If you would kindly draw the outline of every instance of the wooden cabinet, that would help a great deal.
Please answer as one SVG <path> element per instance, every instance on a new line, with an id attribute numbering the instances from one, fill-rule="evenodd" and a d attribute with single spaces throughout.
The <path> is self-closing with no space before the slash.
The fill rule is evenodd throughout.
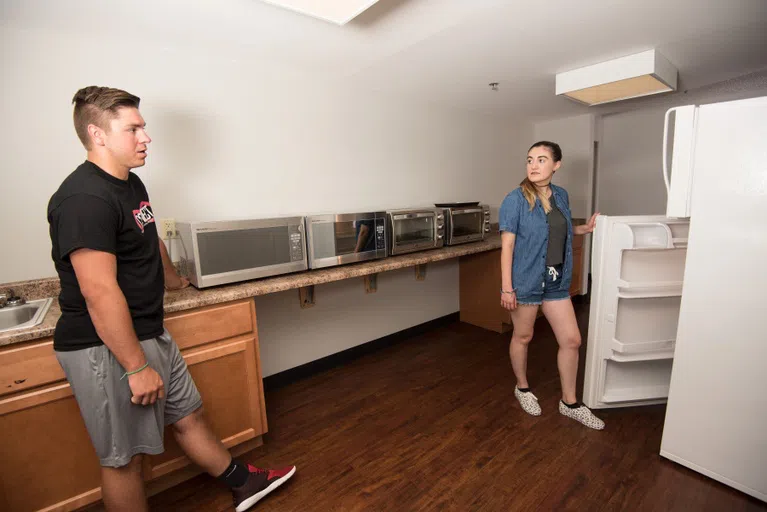
<path id="1" fill-rule="evenodd" d="M 501 273 L 501 249 L 461 257 L 459 264 L 459 285 L 460 321 L 501 333 L 512 330 L 510 312 L 500 305 Z M 570 296 L 581 294 L 581 282 L 583 263 L 583 236 L 574 236 L 573 243 L 573 274 L 570 289 Z"/>
<path id="2" fill-rule="evenodd" d="M 572 279 L 570 287 L 570 295 L 572 296 L 581 294 L 581 282 L 583 274 L 583 255 L 584 235 L 577 235 L 573 237 L 573 266 Z"/>
<path id="3" fill-rule="evenodd" d="M 79 409 L 68 384 L 65 382 L 0 399 L 0 510 L 17 512 L 39 510 L 74 510 L 79 507 L 100 499 L 100 471 L 97 458 L 82 420 Z"/>
<path id="4" fill-rule="evenodd" d="M 0 488 L 0 510 L 17 511 L 70 511 L 100 500 L 100 468 L 74 397 L 54 354 L 51 339 L 45 339 L 0 350 Z M 248 299 L 171 314 L 166 317 L 166 327 L 176 340 L 203 399 L 203 403 L 213 430 L 233 453 L 238 454 L 260 445 L 262 436 L 267 430 L 254 302 Z M 151 494 L 201 472 L 182 454 L 168 426 L 165 433 L 165 453 L 145 458 L 145 474 Z"/>
<path id="5" fill-rule="evenodd" d="M 225 446 L 231 448 L 261 435 L 266 431 L 266 418 L 261 406 L 263 402 L 258 368 L 256 362 L 256 346 L 254 337 L 221 343 L 211 348 L 206 347 L 183 354 L 190 372 L 201 394 L 208 421 Z M 163 454 L 145 458 L 148 469 L 145 473 L 146 480 L 151 480 L 190 465 L 191 461 L 184 455 L 174 438 L 169 425 L 165 432 L 165 450 Z"/>
<path id="6" fill-rule="evenodd" d="M 461 321 L 500 333 L 509 331 L 512 327 L 510 313 L 500 305 L 501 273 L 501 249 L 461 257 L 459 263 L 459 304 Z"/>

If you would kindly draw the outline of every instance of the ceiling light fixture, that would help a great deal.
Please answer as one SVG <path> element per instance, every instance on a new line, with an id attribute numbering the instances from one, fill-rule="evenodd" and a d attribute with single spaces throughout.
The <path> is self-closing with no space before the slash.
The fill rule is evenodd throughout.
<path id="1" fill-rule="evenodd" d="M 664 57 L 654 49 L 632 55 L 565 72 L 556 75 L 556 95 L 563 95 L 575 101 L 591 106 L 633 98 L 673 91 L 677 89 L 677 69 Z"/>
<path id="2" fill-rule="evenodd" d="M 340 25 L 344 25 L 378 2 L 378 0 L 262 0 L 267 3 L 302 14 Z"/>

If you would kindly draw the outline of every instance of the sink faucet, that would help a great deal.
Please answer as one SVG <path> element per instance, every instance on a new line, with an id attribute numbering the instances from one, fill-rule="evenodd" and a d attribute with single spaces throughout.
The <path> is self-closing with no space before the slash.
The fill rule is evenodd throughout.
<path id="1" fill-rule="evenodd" d="M 25 304 L 26 301 L 22 298 L 14 294 L 13 290 L 9 290 L 5 293 L 0 293 L 0 308 L 6 307 L 19 306 Z"/>

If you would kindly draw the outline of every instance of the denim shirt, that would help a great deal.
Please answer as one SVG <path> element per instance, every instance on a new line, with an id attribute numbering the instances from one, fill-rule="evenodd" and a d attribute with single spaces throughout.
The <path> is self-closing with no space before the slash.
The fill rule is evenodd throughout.
<path id="1" fill-rule="evenodd" d="M 512 284 L 519 298 L 525 298 L 542 295 L 546 269 L 546 259 L 549 235 L 549 228 L 546 214 L 538 198 L 531 212 L 520 187 L 506 195 L 499 212 L 499 230 L 516 234 L 512 263 Z M 557 207 L 561 210 L 567 222 L 567 233 L 561 285 L 562 289 L 569 289 L 572 277 L 572 248 L 573 228 L 568 195 L 565 189 L 552 184 L 550 185 Z"/>

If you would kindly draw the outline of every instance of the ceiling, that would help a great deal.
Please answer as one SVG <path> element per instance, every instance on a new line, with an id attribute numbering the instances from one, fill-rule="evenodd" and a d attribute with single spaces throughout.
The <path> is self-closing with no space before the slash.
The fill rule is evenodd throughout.
<path id="1" fill-rule="evenodd" d="M 196 3 L 185 0 L 136 0 L 118 3 L 99 0 L 79 0 L 75 3 L 56 0 L 2 0 L 0 22 L 14 26 L 72 30 L 110 37 L 140 37 L 179 47 L 201 46 L 234 52 L 253 63 L 273 62 L 303 74 L 344 81 L 358 87 L 401 95 L 417 100 L 532 119 L 560 117 L 588 112 L 588 108 L 554 96 L 555 73 L 650 49 L 655 47 L 679 69 L 680 88 L 691 90 L 767 68 L 767 1 L 763 0 L 525 0 L 380 0 L 343 27 L 275 6 L 262 0 L 222 0 Z M 489 82 L 499 82 L 499 91 L 490 91 Z"/>

